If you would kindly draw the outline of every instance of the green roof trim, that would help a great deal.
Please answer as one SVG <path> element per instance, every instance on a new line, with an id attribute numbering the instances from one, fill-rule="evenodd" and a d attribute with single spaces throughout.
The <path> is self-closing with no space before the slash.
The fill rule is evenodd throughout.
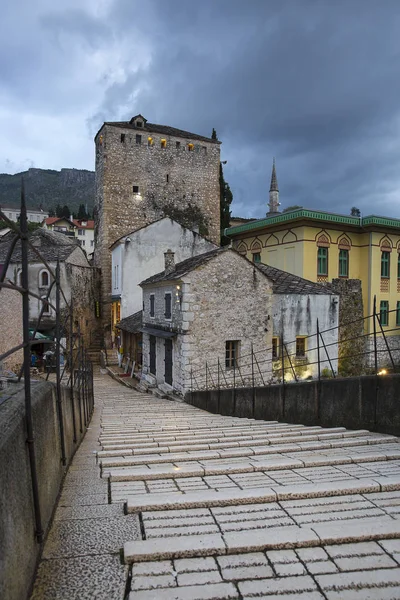
<path id="1" fill-rule="evenodd" d="M 270 217 L 268 217 L 234 227 L 224 229 L 224 235 L 229 236 L 233 236 L 244 232 L 248 232 L 272 225 L 303 219 L 308 219 L 327 222 L 350 225 L 361 228 L 367 226 L 374 225 L 378 225 L 390 227 L 400 228 L 400 219 L 394 219 L 383 217 L 379 217 L 372 215 L 362 218 L 320 211 L 316 211 L 305 209 L 298 209 L 289 212 Z"/>
<path id="2" fill-rule="evenodd" d="M 382 217 L 371 215 L 362 219 L 362 226 L 375 225 L 379 225 L 389 227 L 400 228 L 400 219 L 390 218 L 386 217 Z"/>

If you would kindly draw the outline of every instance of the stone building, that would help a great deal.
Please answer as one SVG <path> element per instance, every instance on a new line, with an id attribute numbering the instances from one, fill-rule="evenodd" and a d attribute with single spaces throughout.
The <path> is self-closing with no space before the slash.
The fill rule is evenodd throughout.
<path id="1" fill-rule="evenodd" d="M 39 228 L 30 235 L 30 240 L 55 274 L 58 258 L 60 266 L 60 283 L 66 299 L 61 295 L 60 301 L 61 311 L 66 307 L 65 299 L 69 303 L 73 297 L 74 307 L 74 321 L 79 324 L 87 346 L 89 346 L 97 326 L 97 320 L 95 316 L 95 301 L 98 295 L 96 287 L 98 279 L 97 270 L 90 265 L 85 253 L 76 240 L 63 234 Z M 49 298 L 51 304 L 55 305 L 56 286 L 52 286 L 53 278 L 51 272 L 33 250 L 28 248 L 28 276 L 29 290 L 42 299 L 30 296 L 29 307 L 29 316 L 30 326 L 34 329 L 48 291 L 52 287 Z M 6 278 L 20 286 L 22 269 L 20 242 L 17 242 L 6 272 Z M 38 331 L 47 335 L 55 335 L 55 313 L 52 307 L 46 304 Z M 0 264 L 4 263 L 11 240 L 0 242 Z"/>
<path id="2" fill-rule="evenodd" d="M 329 285 L 322 285 L 299 277 L 268 265 L 258 264 L 258 268 L 265 274 L 272 283 L 273 296 L 271 313 L 273 326 L 272 349 L 272 355 L 274 362 L 274 372 L 280 379 L 282 367 L 282 358 L 285 366 L 285 380 L 294 379 L 294 372 L 298 379 L 315 378 L 318 374 L 318 363 L 317 320 L 320 333 L 320 372 L 333 368 L 336 374 L 338 369 L 339 309 L 340 295 Z"/>
<path id="3" fill-rule="evenodd" d="M 127 122 L 105 122 L 96 135 L 95 246 L 95 265 L 101 268 L 103 317 L 106 337 L 109 338 L 111 291 L 111 261 L 110 246 L 121 237 L 153 222 L 164 216 L 169 216 L 188 228 L 197 230 L 203 236 L 218 244 L 220 239 L 219 177 L 220 153 L 220 141 L 167 126 L 149 123 L 142 115 L 137 115 Z"/>
<path id="4" fill-rule="evenodd" d="M 206 361 L 215 384 L 219 372 L 222 381 L 231 381 L 236 375 L 238 384 L 249 384 L 251 377 L 250 354 L 271 346 L 272 338 L 271 315 L 271 282 L 260 270 L 230 248 L 219 248 L 176 264 L 172 251 L 165 252 L 165 270 L 141 283 L 143 291 L 143 378 L 149 383 L 183 394 L 190 388 L 193 377 L 204 384 Z M 264 378 L 271 377 L 271 361 L 262 364 Z"/>

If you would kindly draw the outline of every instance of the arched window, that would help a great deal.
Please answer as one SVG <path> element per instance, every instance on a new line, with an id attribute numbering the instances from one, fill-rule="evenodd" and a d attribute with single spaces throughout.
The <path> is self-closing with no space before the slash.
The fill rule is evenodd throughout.
<path id="1" fill-rule="evenodd" d="M 330 241 L 328 237 L 323 232 L 317 239 L 317 281 L 326 281 L 328 274 L 328 250 L 330 245 Z"/>
<path id="2" fill-rule="evenodd" d="M 49 287 L 50 278 L 49 276 L 49 272 L 46 270 L 41 270 L 39 274 L 39 287 Z"/>
<path id="3" fill-rule="evenodd" d="M 20 287 L 22 287 L 22 271 L 21 269 L 17 272 L 16 279 L 16 285 Z"/>

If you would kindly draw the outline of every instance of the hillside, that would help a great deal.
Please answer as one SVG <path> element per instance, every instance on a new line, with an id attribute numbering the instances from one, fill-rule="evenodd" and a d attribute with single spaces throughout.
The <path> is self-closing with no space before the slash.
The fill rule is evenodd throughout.
<path id="1" fill-rule="evenodd" d="M 7 174 L 0 174 L 0 206 L 19 206 L 20 200 L 21 178 L 24 177 L 27 202 L 28 208 L 37 208 L 42 207 L 44 211 L 59 205 L 68 205 L 71 211 L 77 211 L 80 204 L 87 205 L 88 210 L 92 213 L 94 201 L 95 173 L 87 170 L 71 169 L 61 169 L 61 171 L 32 168 L 27 171 L 13 175 Z"/>

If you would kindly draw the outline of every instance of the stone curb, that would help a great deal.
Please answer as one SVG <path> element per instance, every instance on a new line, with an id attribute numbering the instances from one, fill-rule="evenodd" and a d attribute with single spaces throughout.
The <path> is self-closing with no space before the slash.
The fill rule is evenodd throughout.
<path id="1" fill-rule="evenodd" d="M 155 511 L 192 508 L 209 508 L 219 506 L 231 506 L 243 504 L 253 504 L 274 502 L 278 501 L 358 494 L 366 494 L 375 492 L 400 490 L 400 476 L 398 477 L 384 477 L 372 479 L 364 479 L 345 481 L 340 482 L 340 488 L 338 482 L 330 482 L 318 484 L 306 484 L 295 486 L 286 486 L 259 488 L 254 488 L 243 490 L 216 491 L 210 490 L 199 492 L 179 492 L 144 494 L 129 496 L 125 505 L 125 512 L 130 513 L 148 511 Z"/>
<path id="2" fill-rule="evenodd" d="M 384 517 L 374 522 L 361 519 L 346 522 L 345 526 L 341 524 L 323 524 L 306 527 L 291 526 L 287 527 L 281 527 L 275 531 L 267 530 L 246 530 L 223 534 L 182 536 L 178 538 L 157 538 L 149 540 L 132 541 L 124 544 L 123 551 L 125 564 L 181 558 L 246 553 L 276 549 L 289 549 L 320 546 L 324 545 L 398 538 L 400 534 L 400 520 Z"/>

